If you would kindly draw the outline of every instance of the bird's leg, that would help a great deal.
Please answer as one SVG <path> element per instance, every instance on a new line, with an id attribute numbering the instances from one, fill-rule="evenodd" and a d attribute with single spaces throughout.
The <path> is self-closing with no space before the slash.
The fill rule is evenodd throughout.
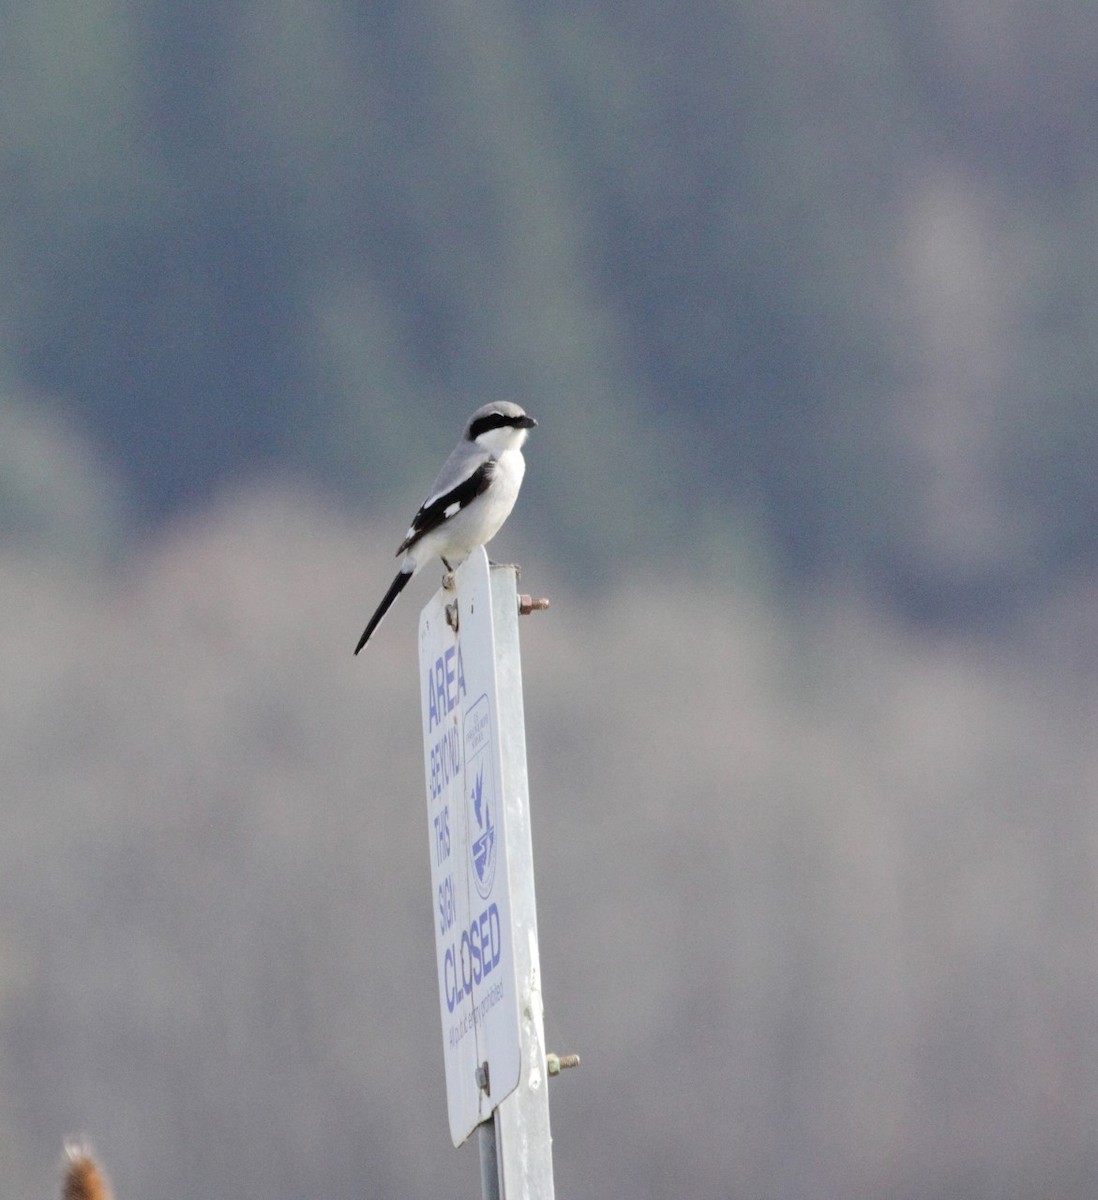
<path id="1" fill-rule="evenodd" d="M 441 586 L 445 590 L 451 590 L 454 586 L 454 569 L 449 562 L 444 556 L 440 556 L 441 560 L 446 568 L 446 572 L 443 577 Z"/>

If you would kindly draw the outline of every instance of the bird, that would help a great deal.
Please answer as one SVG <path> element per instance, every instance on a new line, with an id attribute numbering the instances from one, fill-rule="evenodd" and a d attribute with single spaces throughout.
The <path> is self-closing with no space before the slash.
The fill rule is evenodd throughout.
<path id="1" fill-rule="evenodd" d="M 395 555 L 403 557 L 398 573 L 366 627 L 354 651 L 357 657 L 405 586 L 427 562 L 439 557 L 449 572 L 476 548 L 486 544 L 496 535 L 515 505 L 526 469 L 521 447 L 538 422 L 515 403 L 497 400 L 479 407 L 470 417 L 459 440 L 442 467 L 428 495 L 417 512 Z"/>

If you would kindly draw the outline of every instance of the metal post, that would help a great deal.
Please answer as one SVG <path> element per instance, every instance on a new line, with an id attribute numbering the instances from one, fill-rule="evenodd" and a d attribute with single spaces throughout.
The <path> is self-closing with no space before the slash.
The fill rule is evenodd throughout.
<path id="1" fill-rule="evenodd" d="M 499 1194 L 506 1200 L 553 1200 L 554 1192 L 548 1093 L 547 1053 L 545 1044 L 530 817 L 518 624 L 519 608 L 516 570 L 510 567 L 493 566 L 490 573 L 503 765 L 503 780 L 512 923 L 518 934 L 514 944 L 518 979 L 521 1044 L 521 1067 L 518 1087 L 496 1108 L 494 1132 L 499 1168 Z M 482 1125 L 481 1146 L 483 1176 L 486 1136 Z"/>
<path id="2" fill-rule="evenodd" d="M 482 1200 L 500 1200 L 500 1182 L 495 1117 L 494 1113 L 493 1116 L 478 1126 L 482 1196 Z"/>

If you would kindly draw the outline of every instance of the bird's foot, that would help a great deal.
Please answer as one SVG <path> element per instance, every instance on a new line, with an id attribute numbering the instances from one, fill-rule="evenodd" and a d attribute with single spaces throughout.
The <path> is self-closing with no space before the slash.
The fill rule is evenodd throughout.
<path id="1" fill-rule="evenodd" d="M 446 569 L 442 579 L 441 585 L 444 590 L 453 590 L 455 586 L 455 569 L 445 556 L 440 556 L 441 561 Z"/>

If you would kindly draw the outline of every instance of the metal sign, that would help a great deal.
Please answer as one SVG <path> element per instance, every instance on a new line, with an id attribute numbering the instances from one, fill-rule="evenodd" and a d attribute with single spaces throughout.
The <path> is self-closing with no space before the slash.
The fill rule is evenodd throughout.
<path id="1" fill-rule="evenodd" d="M 453 588 L 440 590 L 421 612 L 419 650 L 433 911 L 450 1131 L 454 1146 L 460 1145 L 518 1084 L 521 1058 L 518 995 L 507 864 L 502 759 L 490 575 L 486 553 L 478 548 L 454 574 Z"/>

